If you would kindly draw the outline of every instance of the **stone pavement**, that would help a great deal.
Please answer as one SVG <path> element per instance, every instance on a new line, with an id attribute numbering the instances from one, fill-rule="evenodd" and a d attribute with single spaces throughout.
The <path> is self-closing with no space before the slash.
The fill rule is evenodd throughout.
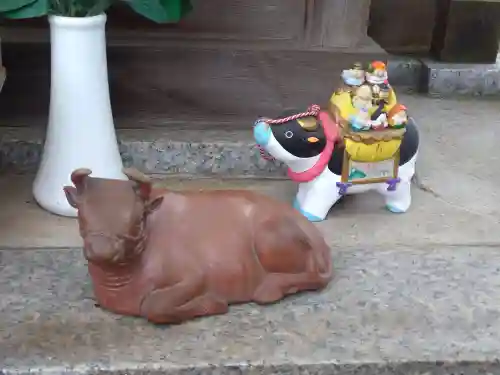
<path id="1" fill-rule="evenodd" d="M 500 107 L 496 102 L 460 100 L 432 100 L 416 97 L 404 97 L 422 131 L 422 147 L 412 209 L 402 216 L 384 212 L 382 201 L 375 195 L 349 197 L 332 210 L 328 220 L 318 225 L 331 245 L 337 277 L 325 292 L 299 295 L 267 308 L 251 305 L 233 307 L 228 315 L 197 320 L 180 326 L 156 328 L 140 320 L 113 316 L 95 308 L 74 220 L 52 216 L 38 209 L 30 197 L 31 175 L 7 175 L 0 177 L 0 355 L 0 374 L 18 374 L 39 371 L 43 374 L 75 373 L 152 374 L 449 374 L 500 373 L 500 212 L 498 163 L 500 158 Z M 169 177 L 164 183 L 173 188 L 215 188 L 238 187 L 254 189 L 290 202 L 296 189 L 289 181 L 251 178 L 223 180 L 217 178 L 194 180 Z M 223 139 L 226 146 L 244 148 L 247 141 L 232 144 L 237 131 Z M 268 177 L 280 170 L 273 169 L 260 176 Z"/>
<path id="2" fill-rule="evenodd" d="M 228 315 L 197 320 L 180 326 L 157 328 L 136 319 L 116 317 L 95 308 L 80 250 L 45 249 L 38 251 L 2 251 L 0 362 L 5 374 L 39 371 L 43 374 L 110 372 L 120 374 L 166 373 L 171 374 L 355 374 L 454 374 L 499 373 L 500 367 L 497 361 L 500 351 L 500 277 L 498 272 L 499 254 L 492 247 L 432 245 L 425 248 L 400 245 L 379 247 L 360 244 L 356 247 L 334 246 L 333 253 L 337 274 L 335 281 L 325 292 L 294 297 L 274 306 L 260 307 L 253 305 L 233 307 Z"/>

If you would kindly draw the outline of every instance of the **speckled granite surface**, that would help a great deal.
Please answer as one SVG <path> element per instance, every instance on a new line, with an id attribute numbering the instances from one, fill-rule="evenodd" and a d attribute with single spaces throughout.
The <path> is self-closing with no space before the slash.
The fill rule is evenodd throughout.
<path id="1" fill-rule="evenodd" d="M 95 308 L 85 266 L 80 250 L 0 251 L 0 373 L 6 374 L 39 371 L 43 374 L 71 373 L 158 374 L 420 374 L 474 374 L 499 373 L 500 343 L 500 253 L 493 248 L 471 247 L 409 248 L 402 245 L 389 248 L 332 248 L 337 278 L 324 293 L 299 295 L 267 308 L 250 305 L 233 307 L 228 315 L 194 321 L 181 326 L 155 327 L 141 320 L 114 316 Z"/>
<path id="2" fill-rule="evenodd" d="M 240 175 L 263 176 L 285 176 L 285 170 L 281 163 L 265 161 L 260 156 L 251 135 L 251 123 L 250 119 L 248 130 L 244 129 L 235 130 L 224 128 L 186 129 L 169 127 L 143 130 L 118 130 L 120 150 L 124 164 L 128 166 L 133 165 L 148 173 L 158 173 L 198 175 L 214 175 L 235 176 Z M 0 170 L 13 170 L 23 172 L 35 172 L 41 158 L 43 149 L 44 129 L 8 128 L 0 128 Z"/>

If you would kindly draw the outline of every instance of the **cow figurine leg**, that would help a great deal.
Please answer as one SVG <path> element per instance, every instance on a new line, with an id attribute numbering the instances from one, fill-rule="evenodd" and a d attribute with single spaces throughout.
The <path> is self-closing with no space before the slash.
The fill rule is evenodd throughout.
<path id="1" fill-rule="evenodd" d="M 385 198 L 385 206 L 390 212 L 397 213 L 404 213 L 410 208 L 411 202 L 411 194 L 410 181 L 402 181 L 398 185 L 394 191 L 388 191 L 386 188 L 385 191 L 382 187 L 382 194 Z"/>
<path id="2" fill-rule="evenodd" d="M 406 128 L 406 132 L 401 145 L 400 152 L 400 158 L 398 172 L 398 177 L 400 178 L 400 182 L 396 185 L 396 190 L 393 191 L 387 190 L 387 185 L 383 184 L 379 184 L 378 191 L 385 197 L 385 206 L 390 212 L 397 213 L 404 213 L 410 208 L 412 199 L 411 198 L 411 181 L 415 173 L 419 147 L 419 135 L 417 127 L 413 118 L 410 118 Z"/>
<path id="3" fill-rule="evenodd" d="M 185 279 L 175 285 L 153 290 L 145 297 L 141 304 L 141 315 L 152 323 L 161 324 L 167 323 L 172 324 L 181 323 L 186 320 L 206 315 L 216 315 L 225 313 L 229 310 L 228 302 L 220 299 L 206 291 L 206 280 L 202 273 L 198 275 L 194 274 L 186 275 Z"/>
<path id="4" fill-rule="evenodd" d="M 341 181 L 341 177 L 333 173 L 327 168 L 322 174 L 312 181 L 305 183 L 301 183 L 299 186 L 299 191 L 294 202 L 294 207 L 300 212 L 309 220 L 314 222 L 323 221 L 331 208 L 341 197 L 337 183 Z"/>
<path id="5" fill-rule="evenodd" d="M 400 166 L 398 170 L 398 175 L 401 181 L 396 185 L 396 189 L 392 191 L 387 188 L 387 184 L 378 184 L 377 189 L 385 198 L 385 206 L 390 212 L 397 213 L 403 213 L 407 211 L 411 204 L 411 180 L 415 173 L 415 169 L 417 154 L 415 154 L 408 162 Z"/>

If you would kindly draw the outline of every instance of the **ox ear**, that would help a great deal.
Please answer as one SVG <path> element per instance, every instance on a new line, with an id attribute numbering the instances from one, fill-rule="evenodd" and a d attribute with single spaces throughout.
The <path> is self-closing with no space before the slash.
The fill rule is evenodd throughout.
<path id="1" fill-rule="evenodd" d="M 65 186 L 63 189 L 65 193 L 68 203 L 74 208 L 78 208 L 80 201 L 78 192 L 76 188 L 72 186 Z"/>
<path id="2" fill-rule="evenodd" d="M 80 198 L 84 191 L 86 183 L 86 178 L 93 172 L 89 169 L 85 168 L 81 168 L 73 171 L 71 175 L 71 180 L 75 186 L 65 186 L 63 189 L 65 193 L 68 203 L 74 208 L 78 208 L 81 200 Z"/>
<path id="3" fill-rule="evenodd" d="M 158 196 L 151 200 L 147 205 L 146 209 L 148 213 L 150 213 L 158 209 L 161 205 L 163 201 L 164 197 L 162 196 Z"/>

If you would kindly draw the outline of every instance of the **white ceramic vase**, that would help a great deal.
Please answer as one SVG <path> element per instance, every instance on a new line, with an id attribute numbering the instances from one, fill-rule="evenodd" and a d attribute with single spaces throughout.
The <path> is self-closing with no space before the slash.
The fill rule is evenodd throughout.
<path id="1" fill-rule="evenodd" d="M 68 204 L 62 186 L 72 185 L 70 178 L 71 172 L 78 168 L 90 168 L 94 177 L 126 179 L 122 172 L 122 164 L 115 132 L 109 94 L 105 32 L 106 14 L 80 18 L 72 17 L 49 16 L 51 35 L 51 80 L 49 120 L 42 158 L 33 188 L 34 198 L 42 208 L 52 213 L 65 216 L 76 216 L 77 211 Z"/>

